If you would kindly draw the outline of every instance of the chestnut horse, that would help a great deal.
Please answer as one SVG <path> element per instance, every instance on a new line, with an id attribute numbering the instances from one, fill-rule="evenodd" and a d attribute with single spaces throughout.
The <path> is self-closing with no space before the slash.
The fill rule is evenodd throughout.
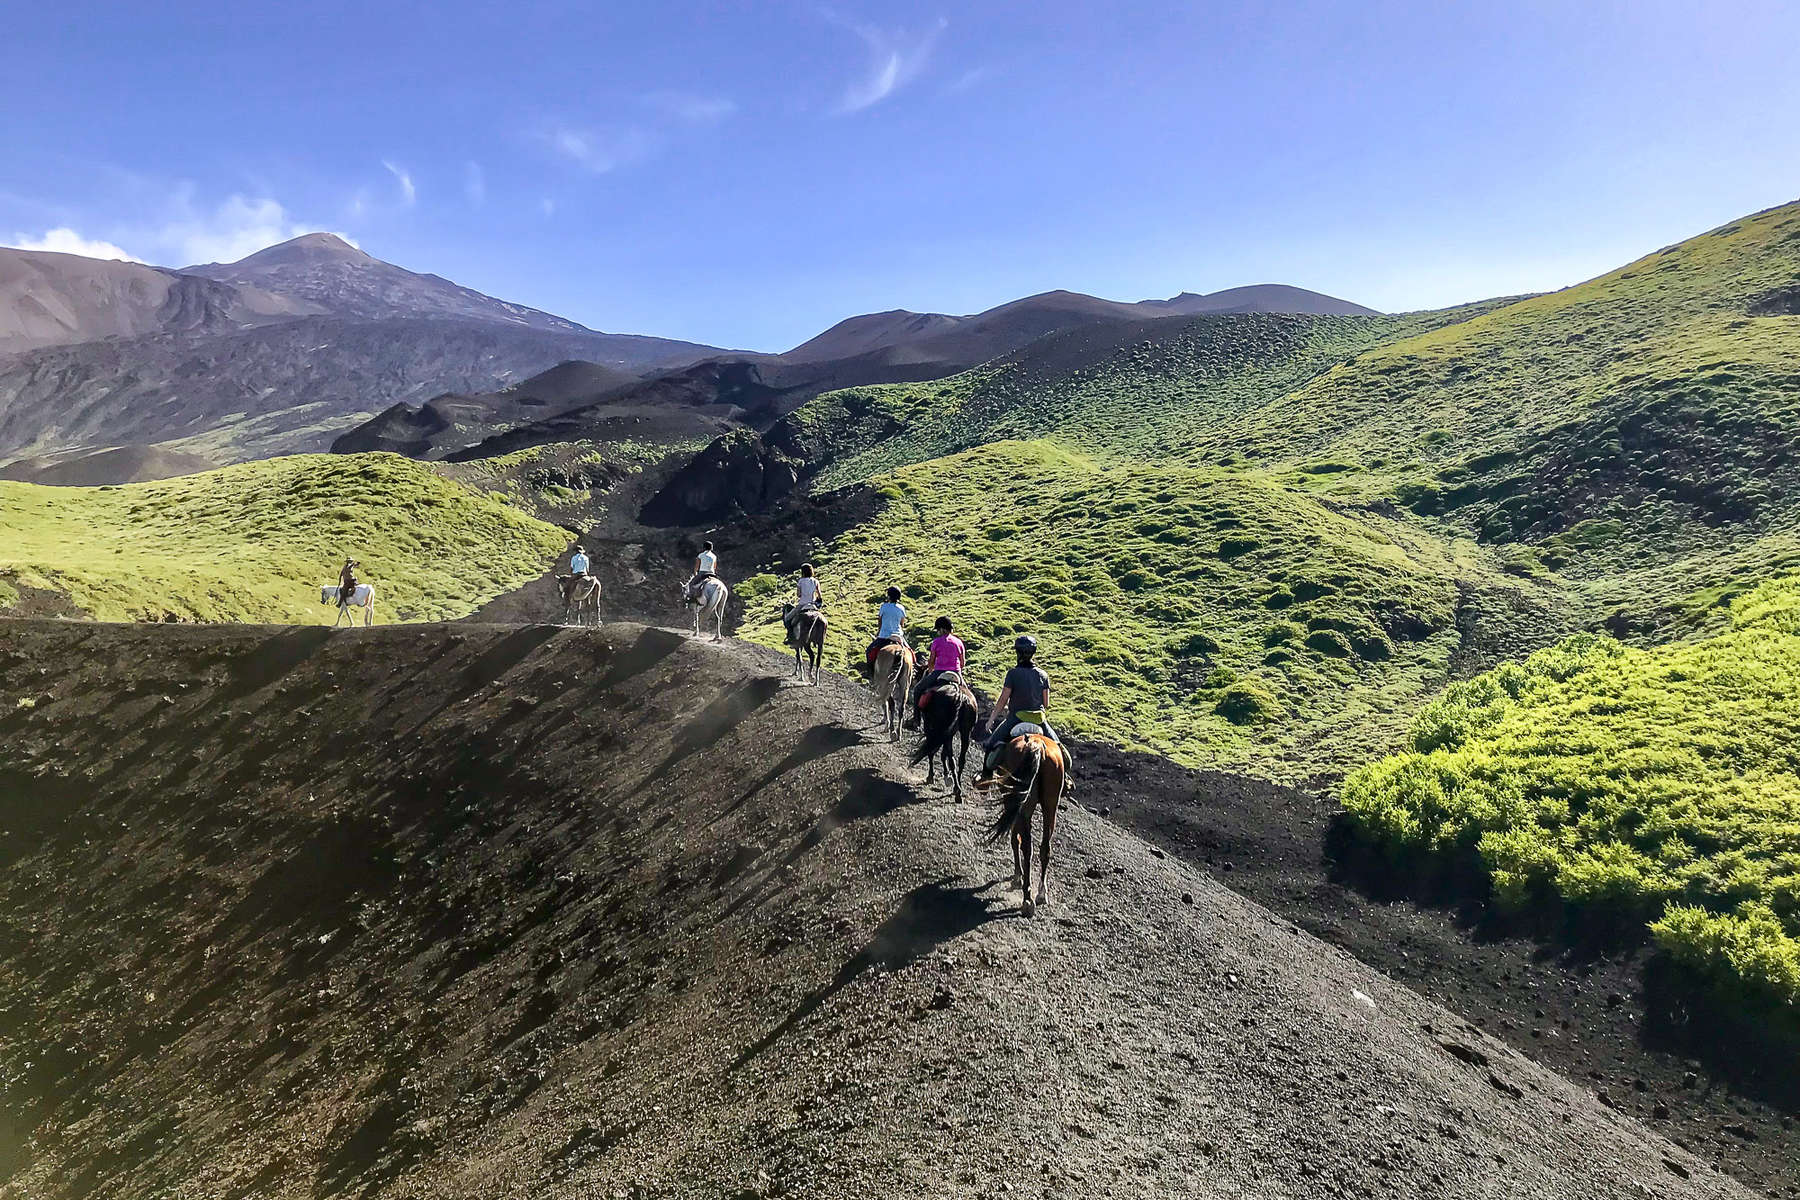
<path id="1" fill-rule="evenodd" d="M 1047 878 L 1056 816 L 1066 774 L 1066 759 L 1062 746 L 1043 734 L 1028 734 L 1013 738 L 1004 748 L 991 785 L 1002 788 L 1000 799 L 1001 811 L 990 831 L 990 843 L 1007 837 L 1013 850 L 1015 870 L 1011 882 L 1021 887 L 1021 909 L 1027 916 L 1048 902 Z M 1043 826 L 1040 846 L 1038 886 L 1034 902 L 1030 886 L 1032 821 L 1036 810 L 1043 812 Z"/>

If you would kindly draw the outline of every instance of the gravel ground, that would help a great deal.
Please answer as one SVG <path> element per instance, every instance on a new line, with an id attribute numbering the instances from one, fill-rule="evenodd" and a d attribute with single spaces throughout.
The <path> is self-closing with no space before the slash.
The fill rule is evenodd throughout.
<path id="1" fill-rule="evenodd" d="M 782 657 L 742 644 L 705 645 L 650 627 L 402 626 L 353 631 L 0 622 L 0 1064 L 0 1197 L 1035 1195 L 1662 1197 L 1748 1195 L 1700 1159 L 1441 1007 L 1104 818 L 1070 806 L 1059 823 L 1051 905 L 1021 917 L 1003 852 L 980 841 L 986 810 L 920 790 L 889 746 L 872 740 L 869 695 L 846 681 L 794 686 Z"/>

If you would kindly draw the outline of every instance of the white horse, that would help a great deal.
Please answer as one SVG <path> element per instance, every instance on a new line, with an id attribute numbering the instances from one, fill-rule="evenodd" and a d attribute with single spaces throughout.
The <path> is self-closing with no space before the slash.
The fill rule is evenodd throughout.
<path id="1" fill-rule="evenodd" d="M 683 603 L 694 613 L 694 635 L 697 639 L 701 634 L 702 617 L 710 614 L 716 623 L 714 641 L 723 641 L 722 626 L 730 591 L 723 581 L 714 576 L 703 581 L 696 595 L 689 595 L 684 588 Z"/>
<path id="2" fill-rule="evenodd" d="M 350 612 L 350 608 L 359 607 L 364 609 L 364 627 L 371 626 L 375 605 L 375 589 L 371 583 L 359 583 L 347 605 L 340 606 L 334 629 L 348 618 L 351 625 L 355 624 L 354 614 Z M 339 585 L 322 585 L 320 603 L 337 605 L 341 590 Z"/>

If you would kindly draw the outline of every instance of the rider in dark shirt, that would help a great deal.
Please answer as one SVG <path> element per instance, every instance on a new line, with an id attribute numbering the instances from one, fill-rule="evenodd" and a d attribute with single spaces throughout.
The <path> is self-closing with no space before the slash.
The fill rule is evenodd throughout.
<path id="1" fill-rule="evenodd" d="M 1037 647 L 1035 639 L 1026 634 L 1014 642 L 1019 663 L 1005 674 L 1001 691 L 996 701 L 992 728 L 984 744 L 989 756 L 982 777 L 990 777 L 998 750 L 1010 740 L 1014 727 L 1021 723 L 1021 714 L 1029 714 L 1024 720 L 1041 728 L 1042 732 L 1062 747 L 1065 764 L 1065 792 L 1071 788 L 1072 755 L 1046 717 L 1050 694 L 1050 681 L 1046 672 L 1033 662 Z"/>

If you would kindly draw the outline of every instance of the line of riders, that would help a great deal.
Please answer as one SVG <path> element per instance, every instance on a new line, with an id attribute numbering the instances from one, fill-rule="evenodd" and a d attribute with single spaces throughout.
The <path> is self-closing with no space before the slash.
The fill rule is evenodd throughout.
<path id="1" fill-rule="evenodd" d="M 1038 646 L 1035 637 L 1023 634 L 1014 640 L 1016 664 L 1006 672 L 990 716 L 990 726 L 983 743 L 986 758 L 975 785 L 983 788 L 993 783 L 1001 752 L 1014 737 L 1040 733 L 1056 743 L 1064 761 L 1064 794 L 1072 790 L 1072 753 L 1047 718 L 1052 686 L 1047 672 L 1035 662 Z M 908 637 L 909 619 L 899 587 L 889 586 L 877 612 L 877 630 L 857 668 L 865 680 L 871 679 L 877 656 L 885 646 L 894 645 L 913 655 L 920 669 L 911 692 L 904 729 L 919 730 L 923 698 L 935 688 L 952 683 L 973 694 L 966 680 L 967 654 L 965 644 L 954 632 L 954 621 L 948 616 L 937 616 L 933 624 L 933 638 L 925 652 L 915 650 Z M 802 564 L 791 603 L 783 607 L 787 645 L 795 645 L 797 625 L 808 612 L 825 610 L 825 598 L 813 564 Z M 711 541 L 706 541 L 697 556 L 685 595 L 694 598 L 707 579 L 717 577 L 718 558 Z"/>

